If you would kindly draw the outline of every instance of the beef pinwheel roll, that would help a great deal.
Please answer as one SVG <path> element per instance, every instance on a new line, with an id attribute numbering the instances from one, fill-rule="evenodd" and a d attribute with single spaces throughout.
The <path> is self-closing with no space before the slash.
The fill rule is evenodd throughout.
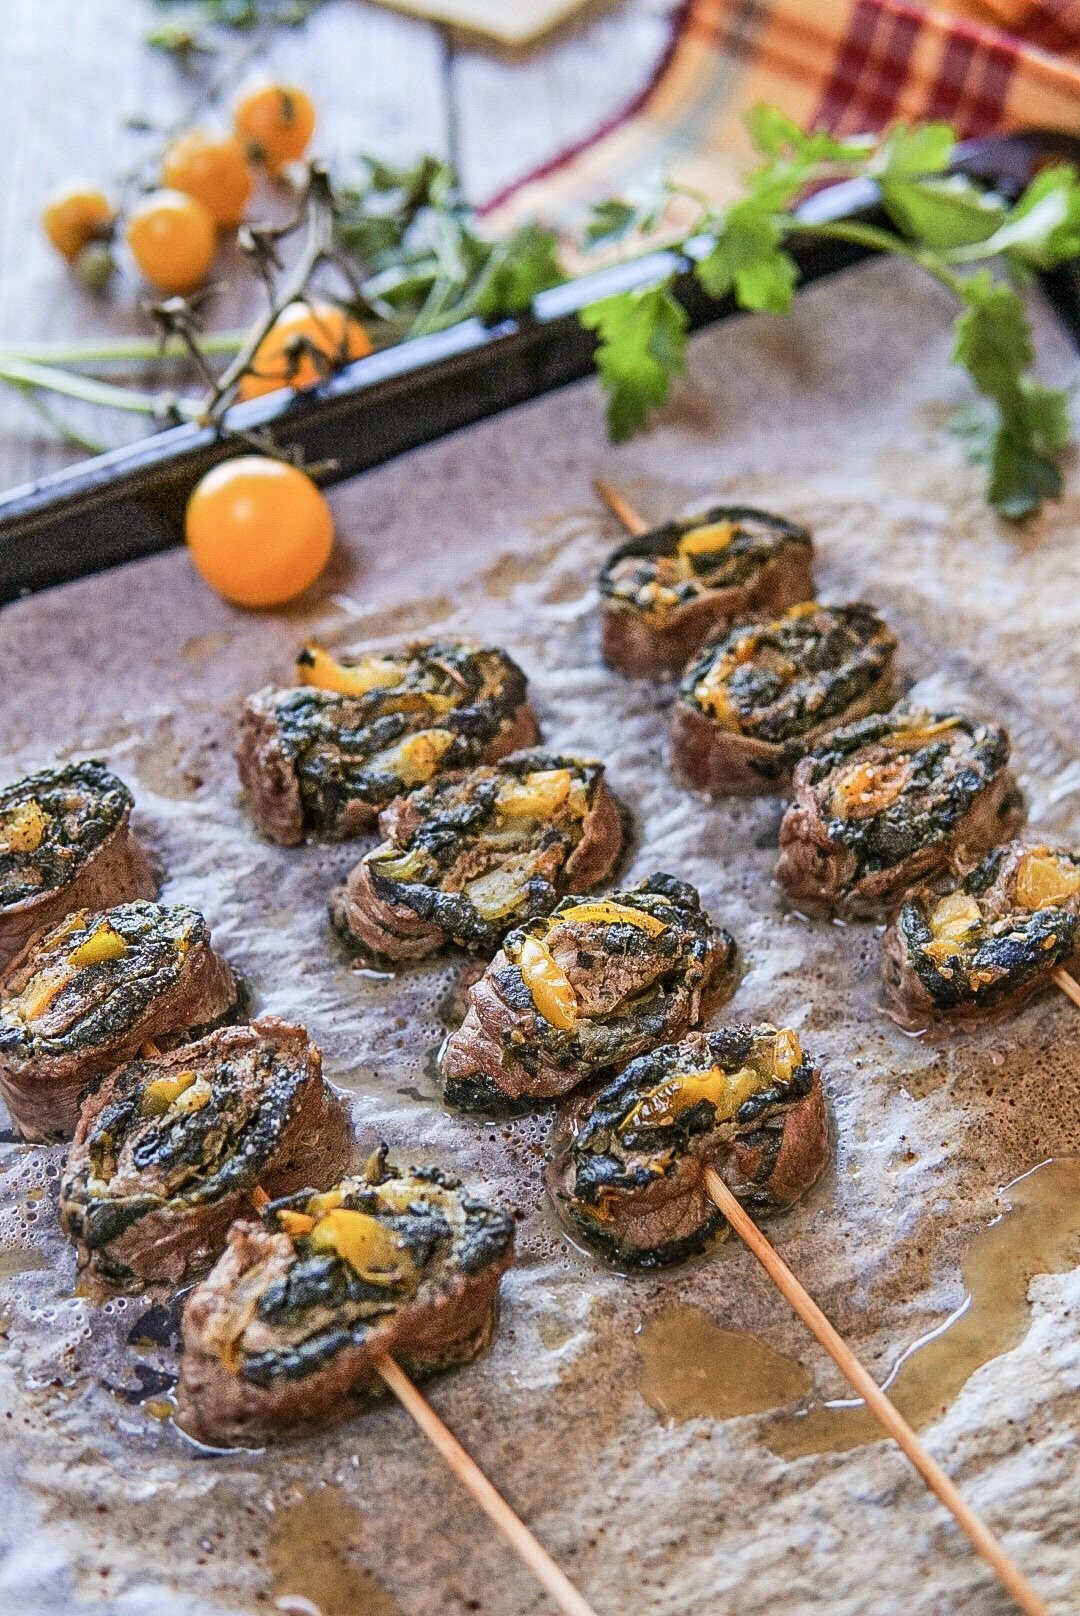
<path id="1" fill-rule="evenodd" d="M 424 957 L 450 940 L 469 949 L 493 954 L 508 929 L 550 911 L 564 892 L 589 890 L 607 876 L 621 851 L 623 836 L 619 806 L 605 783 L 603 765 L 528 751 L 502 762 L 448 775 L 395 802 L 383 812 L 379 825 L 387 839 L 360 861 L 330 899 L 331 920 L 346 941 L 368 953 L 394 961 Z"/>
<path id="2" fill-rule="evenodd" d="M 808 913 L 870 917 L 885 914 L 910 886 L 945 866 L 956 853 L 976 859 L 1010 833 L 1022 815 L 1017 786 L 1007 766 L 1010 745 L 1005 730 L 956 714 L 935 714 L 903 706 L 834 731 L 797 764 L 794 774 L 794 800 L 782 819 L 776 876 L 794 904 Z"/>
<path id="3" fill-rule="evenodd" d="M 799 1198 L 815 1181 L 829 1160 L 830 1140 L 820 1074 L 793 1031 L 768 1025 L 732 1026 L 664 1046 L 640 1057 L 568 1119 L 569 1139 L 548 1167 L 548 1189 L 567 1227 L 606 1258 L 632 1268 L 650 1268 L 676 1262 L 704 1249 L 726 1224 L 705 1188 L 705 1168 L 712 1166 L 742 1202 L 758 1211 L 785 1207 Z"/>
<path id="4" fill-rule="evenodd" d="M 84 1103 L 61 1184 L 60 1213 L 63 1230 L 77 1243 L 79 1267 L 105 1288 L 142 1289 L 148 1284 L 176 1285 L 206 1269 L 221 1253 L 232 1221 L 251 1212 L 252 1195 L 281 1196 L 311 1185 L 326 1189 L 349 1167 L 350 1133 L 346 1111 L 322 1079 L 320 1050 L 309 1042 L 305 1030 L 271 1017 L 246 1025 L 225 1028 L 160 1055 L 136 1059 L 111 1073 Z"/>
<path id="5" fill-rule="evenodd" d="M 709 643 L 689 665 L 682 679 L 673 718 L 673 766 L 685 784 L 712 795 L 774 793 L 787 789 L 794 764 L 829 730 L 890 706 L 898 695 L 894 675 L 895 637 L 872 607 L 860 603 L 834 607 L 803 601 L 774 621 L 755 621 L 734 627 Z"/>
<path id="6" fill-rule="evenodd" d="M 188 1300 L 182 1320 L 183 1353 L 178 1391 L 178 1423 L 196 1439 L 215 1446 L 260 1444 L 346 1416 L 381 1386 L 374 1364 L 389 1353 L 411 1377 L 420 1378 L 471 1360 L 492 1337 L 498 1281 L 512 1259 L 513 1220 L 472 1197 L 457 1180 L 433 1168 L 400 1171 L 388 1166 L 380 1150 L 362 1175 L 346 1178 L 327 1193 L 304 1192 L 266 1206 L 260 1221 L 233 1224 L 225 1254 Z"/>
<path id="7" fill-rule="evenodd" d="M 448 770 L 498 758 L 537 741 L 537 723 L 528 702 L 525 675 L 503 650 L 452 643 L 414 644 L 399 654 L 338 661 L 316 646 L 306 647 L 298 657 L 294 688 L 262 690 L 248 699 L 241 720 L 237 756 L 240 776 L 256 826 L 273 841 L 292 846 L 307 837 L 318 840 L 346 839 L 368 829 L 387 802 Z"/>
<path id="8" fill-rule="evenodd" d="M 461 1108 L 499 1111 L 520 1110 L 618 1070 L 642 1052 L 681 1037 L 732 987 L 735 945 L 730 935 L 712 924 L 693 886 L 657 873 L 636 888 L 591 900 L 568 896 L 550 914 L 510 933 L 482 978 L 470 990 L 466 1018 L 444 1047 L 440 1061 L 446 1099 Z"/>
<path id="9" fill-rule="evenodd" d="M 94 1080 L 137 1053 L 146 1042 L 174 1042 L 208 1028 L 237 1012 L 242 993 L 231 969 L 210 947 L 210 930 L 202 916 L 186 906 L 133 901 L 95 914 L 81 909 L 53 928 L 36 934 L 0 979 L 0 1091 L 18 1128 L 28 1141 L 72 1137 L 82 1096 Z"/>
<path id="10" fill-rule="evenodd" d="M 992 851 L 975 869 L 954 870 L 935 884 L 910 893 L 885 936 L 883 970 L 886 1005 L 904 1025 L 921 1026 L 978 1019 L 1018 1007 L 1047 988 L 1057 966 L 1073 972 L 1080 968 L 1080 854 L 1064 848 L 1013 841 Z"/>
<path id="11" fill-rule="evenodd" d="M 806 530 L 765 511 L 739 506 L 716 506 L 692 517 L 680 518 L 632 539 L 615 551 L 600 573 L 602 655 L 610 667 L 630 677 L 655 678 L 676 675 L 710 635 L 747 615 L 775 614 L 812 596 L 812 539 Z"/>
<path id="12" fill-rule="evenodd" d="M 157 887 L 147 855 L 128 825 L 133 801 L 128 788 L 100 762 L 90 761 L 48 769 L 18 780 L 0 791 L 0 972 L 6 967 L 35 931 L 52 925 L 80 907 L 97 909 L 134 899 L 155 897 Z"/>

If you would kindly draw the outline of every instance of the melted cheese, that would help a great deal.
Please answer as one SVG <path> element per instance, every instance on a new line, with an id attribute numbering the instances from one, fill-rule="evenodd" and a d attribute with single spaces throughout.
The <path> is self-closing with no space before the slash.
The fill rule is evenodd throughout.
<path id="1" fill-rule="evenodd" d="M 427 783 L 435 774 L 442 758 L 454 742 L 455 736 L 452 731 L 433 728 L 418 731 L 408 736 L 396 745 L 372 756 L 368 763 L 368 768 L 393 774 L 405 785 L 412 787 Z"/>
<path id="2" fill-rule="evenodd" d="M 738 532 L 737 524 L 724 520 L 706 524 L 689 530 L 678 541 L 677 550 L 678 556 L 688 558 L 696 556 L 718 554 L 729 546 Z"/>
<path id="3" fill-rule="evenodd" d="M 401 683 L 405 675 L 403 664 L 390 659 L 373 656 L 364 658 L 354 663 L 341 663 L 316 643 L 304 647 L 296 662 L 296 678 L 298 683 L 333 692 L 349 695 L 362 695 L 376 689 L 391 688 Z"/>
<path id="4" fill-rule="evenodd" d="M 526 936 L 522 946 L 518 964 L 523 980 L 531 995 L 535 1008 L 550 1024 L 560 1030 L 570 1031 L 577 1021 L 577 1003 L 573 986 L 544 942 L 531 936 Z"/>
<path id="5" fill-rule="evenodd" d="M 365 1213 L 340 1207 L 329 1212 L 315 1223 L 308 1237 L 309 1246 L 314 1252 L 335 1254 L 345 1260 L 367 1283 L 388 1288 L 398 1288 L 416 1283 L 416 1267 L 402 1239 L 377 1218 Z"/>
<path id="6" fill-rule="evenodd" d="M 927 920 L 933 937 L 923 950 L 938 963 L 960 955 L 967 937 L 981 924 L 981 912 L 975 899 L 961 892 L 953 892 L 938 901 Z"/>
<path id="7" fill-rule="evenodd" d="M 0 826 L 0 853 L 30 853 L 36 851 L 43 841 L 48 821 L 37 800 L 30 799 L 14 808 Z"/>
<path id="8" fill-rule="evenodd" d="M 630 924 L 655 936 L 667 929 L 665 923 L 649 912 L 608 900 L 574 905 L 553 917 L 552 924 L 568 922 L 612 924 L 621 923 Z"/>
<path id="9" fill-rule="evenodd" d="M 714 1107 L 714 1122 L 730 1121 L 746 1099 L 766 1085 L 769 1079 L 759 1070 L 745 1065 L 732 1074 L 717 1065 L 707 1071 L 672 1075 L 643 1097 L 618 1125 L 619 1133 L 632 1132 L 642 1128 L 658 1128 L 672 1125 L 681 1116 L 703 1101 Z"/>
<path id="10" fill-rule="evenodd" d="M 1015 886 L 1015 901 L 1023 908 L 1034 911 L 1046 906 L 1064 902 L 1080 893 L 1080 866 L 1066 856 L 1054 854 L 1045 849 L 1033 849 L 1018 863 Z"/>
<path id="11" fill-rule="evenodd" d="M 496 798 L 496 808 L 499 814 L 509 819 L 530 818 L 542 820 L 553 815 L 570 798 L 573 776 L 568 768 L 532 771 L 521 780 L 508 783 L 501 788 Z"/>
<path id="12" fill-rule="evenodd" d="M 90 936 L 72 950 L 68 957 L 68 964 L 76 969 L 123 958 L 128 953 L 128 945 L 123 937 L 114 930 L 108 921 L 103 921 Z"/>

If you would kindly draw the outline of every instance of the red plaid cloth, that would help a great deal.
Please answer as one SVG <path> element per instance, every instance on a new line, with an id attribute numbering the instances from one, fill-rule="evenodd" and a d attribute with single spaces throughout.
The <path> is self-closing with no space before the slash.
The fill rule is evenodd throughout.
<path id="1" fill-rule="evenodd" d="M 527 216 L 570 227 L 593 199 L 622 192 L 646 171 L 662 169 L 722 202 L 735 195 L 752 158 L 742 117 L 757 102 L 774 103 L 801 124 L 843 134 L 877 130 L 895 120 L 946 119 L 965 136 L 1038 125 L 1080 134 L 1080 3 L 1076 0 L 955 0 L 949 9 L 917 5 L 908 0 L 688 0 L 675 15 L 670 46 L 652 81 L 605 128 L 489 203 L 489 212 L 499 226 Z"/>

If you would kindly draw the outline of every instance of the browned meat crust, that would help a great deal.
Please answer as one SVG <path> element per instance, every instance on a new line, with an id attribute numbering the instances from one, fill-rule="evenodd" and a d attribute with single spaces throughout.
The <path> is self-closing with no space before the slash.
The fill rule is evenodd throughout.
<path id="1" fill-rule="evenodd" d="M 0 968 L 2 972 L 36 931 L 49 927 L 77 908 L 99 909 L 129 900 L 155 897 L 158 887 L 148 856 L 129 826 L 133 798 L 125 785 L 99 762 L 85 762 L 47 770 L 21 779 L 0 792 Z"/>
<path id="2" fill-rule="evenodd" d="M 991 1020 L 1012 1013 L 1050 988 L 1053 970 L 1080 971 L 1080 854 L 1061 846 L 1013 840 L 995 849 L 976 866 L 955 864 L 941 879 L 910 892 L 885 935 L 882 974 L 886 1009 L 902 1026 L 937 1032 L 961 1024 Z"/>
<path id="3" fill-rule="evenodd" d="M 907 888 L 944 866 L 953 857 L 975 859 L 1008 835 L 1023 815 L 1016 783 L 1008 769 L 1009 741 L 1004 730 L 955 714 L 937 715 L 901 707 L 836 730 L 798 764 L 794 774 L 794 800 L 782 819 L 776 877 L 793 903 L 808 914 L 870 918 L 886 914 Z"/>
<path id="4" fill-rule="evenodd" d="M 314 1199 L 303 1194 L 267 1208 L 260 1223 L 234 1223 L 225 1254 L 187 1302 L 182 1323 L 183 1353 L 178 1395 L 178 1423 L 196 1439 L 216 1446 L 262 1444 L 345 1417 L 382 1390 L 374 1364 L 389 1353 L 412 1378 L 420 1378 L 472 1359 L 492 1337 L 498 1281 L 512 1259 L 513 1223 L 509 1216 L 474 1200 L 452 1179 L 432 1168 L 397 1174 L 379 1156 L 364 1178 L 347 1179 L 331 1193 Z M 327 1229 L 342 1209 L 361 1212 L 359 1231 Z"/>
<path id="5" fill-rule="evenodd" d="M 399 671 L 399 682 L 355 694 L 310 683 L 284 689 L 267 688 L 248 698 L 241 716 L 237 747 L 238 769 L 251 814 L 262 834 L 283 845 L 295 845 L 305 838 L 342 841 L 370 830 L 381 808 L 403 792 L 451 769 L 497 759 L 537 741 L 537 723 L 528 701 L 525 676 L 504 650 L 435 642 L 410 646 L 394 657 L 377 659 L 381 667 Z M 364 664 L 333 664 L 341 674 Z"/>
<path id="6" fill-rule="evenodd" d="M 281 1197 L 309 1185 L 326 1189 L 347 1171 L 351 1136 L 346 1110 L 322 1079 L 320 1050 L 309 1042 L 305 1030 L 270 1016 L 248 1025 L 224 1028 L 161 1055 L 138 1059 L 111 1073 L 83 1105 L 59 1192 L 61 1224 L 76 1244 L 79 1266 L 105 1289 L 142 1290 L 149 1284 L 175 1286 L 204 1270 L 221 1254 L 230 1223 L 251 1212 L 253 1191 Z"/>
<path id="7" fill-rule="evenodd" d="M 731 990 L 734 974 L 735 940 L 711 923 L 694 888 L 658 873 L 635 889 L 592 900 L 565 898 L 550 916 L 511 933 L 481 978 L 470 990 L 467 1017 L 444 1046 L 440 1062 L 447 1100 L 466 1109 L 495 1110 L 517 1109 L 562 1095 L 602 1074 L 620 1070 L 638 1054 L 683 1035 Z"/>
<path id="8" fill-rule="evenodd" d="M 759 1211 L 788 1207 L 814 1183 L 830 1159 L 829 1130 L 820 1075 L 813 1061 L 804 1056 L 793 1033 L 763 1025 L 726 1027 L 711 1033 L 697 1033 L 636 1059 L 619 1077 L 564 1119 L 569 1136 L 549 1165 L 546 1181 L 558 1211 L 571 1230 L 607 1258 L 630 1267 L 656 1267 L 679 1261 L 705 1248 L 726 1225 L 706 1190 L 704 1168 L 712 1165 L 740 1200 Z"/>
<path id="9" fill-rule="evenodd" d="M 779 620 L 738 625 L 707 646 L 685 671 L 673 715 L 672 758 L 675 775 L 688 786 L 714 796 L 786 793 L 797 760 L 833 729 L 889 707 L 898 696 L 893 666 L 897 641 L 872 607 L 856 604 L 834 608 L 804 601 Z"/>
<path id="10" fill-rule="evenodd" d="M 619 806 L 606 785 L 602 766 L 530 750 L 496 764 L 452 774 L 391 804 L 379 819 L 386 840 L 355 865 L 344 884 L 331 894 L 330 913 L 335 928 L 350 945 L 393 962 L 422 958 L 449 942 L 490 955 L 509 929 L 550 910 L 566 890 L 588 890 L 609 875 L 622 849 L 623 829 Z"/>
<path id="11" fill-rule="evenodd" d="M 137 902 L 117 906 L 96 915 L 80 910 L 59 925 L 34 936 L 0 979 L 0 1091 L 20 1132 L 30 1141 L 71 1137 L 76 1127 L 81 1097 L 97 1078 L 133 1056 L 148 1041 L 162 1044 L 194 1034 L 234 1013 L 242 994 L 231 968 L 210 947 L 210 931 L 204 919 L 186 906 Z"/>
<path id="12" fill-rule="evenodd" d="M 812 596 L 812 540 L 806 530 L 754 508 L 717 506 L 692 517 L 677 520 L 630 540 L 615 552 L 601 571 L 601 651 L 607 665 L 631 678 L 660 678 L 676 674 L 711 634 L 743 617 L 777 613 Z M 690 536 L 715 529 L 722 539 L 715 551 L 686 552 Z"/>

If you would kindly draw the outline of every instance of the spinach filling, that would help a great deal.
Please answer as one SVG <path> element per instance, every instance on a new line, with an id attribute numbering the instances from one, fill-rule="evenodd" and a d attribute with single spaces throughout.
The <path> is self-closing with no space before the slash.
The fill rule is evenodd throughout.
<path id="1" fill-rule="evenodd" d="M 89 1158 L 76 1177 L 64 1180 L 65 1228 L 90 1249 L 99 1252 L 147 1214 L 164 1210 L 180 1213 L 255 1187 L 265 1164 L 273 1157 L 308 1078 L 307 1060 L 265 1040 L 242 1053 L 221 1059 L 193 1049 L 190 1065 L 145 1058 L 131 1062 L 120 1075 L 115 1096 L 98 1117 L 87 1143 Z M 154 1188 L 124 1188 L 136 1178 L 152 1177 Z"/>
<path id="2" fill-rule="evenodd" d="M 38 939 L 21 978 L 23 985 L 0 1002 L 0 1056 L 20 1060 L 88 1051 L 124 1036 L 140 1021 L 158 998 L 177 984 L 192 948 L 210 938 L 204 917 L 186 906 L 133 901 L 97 914 L 81 909 Z"/>
<path id="3" fill-rule="evenodd" d="M 830 839 L 852 851 L 860 874 L 891 868 L 926 847 L 946 841 L 983 791 L 992 784 L 1009 759 L 1009 743 L 1005 730 L 955 714 L 936 714 L 896 708 L 889 713 L 871 716 L 838 730 L 811 753 L 810 781 Z"/>
<path id="4" fill-rule="evenodd" d="M 791 608 L 783 617 L 766 624 L 748 624 L 731 629 L 710 644 L 686 669 L 679 697 L 720 728 L 772 745 L 781 745 L 842 714 L 887 674 L 896 650 L 895 638 L 872 607 L 859 604 L 831 608 L 810 601 Z"/>
<path id="5" fill-rule="evenodd" d="M 502 946 L 506 962 L 492 971 L 501 996 L 513 1009 L 535 1012 L 533 1036 L 513 1045 L 514 1059 L 532 1075 L 545 1063 L 567 1068 L 578 1064 L 591 1073 L 618 1064 L 628 1044 L 663 1037 L 676 1001 L 689 998 L 702 981 L 718 940 L 733 954 L 733 939 L 713 926 L 694 887 L 659 873 L 635 888 L 592 903 L 575 898 L 563 899 L 549 915 L 507 935 Z M 594 1014 L 576 1007 L 575 994 L 559 968 L 550 969 L 553 947 L 561 953 L 564 939 L 573 940 L 575 974 L 610 976 L 616 1003 Z M 565 1001 L 565 1013 L 559 1014 L 560 1000 Z"/>
<path id="6" fill-rule="evenodd" d="M 89 856 L 115 831 L 133 805 L 129 789 L 100 762 L 90 761 L 45 770 L 17 781 L 0 791 L 0 908 L 8 907 L 69 885 Z"/>
<path id="7" fill-rule="evenodd" d="M 910 895 L 897 918 L 897 932 L 905 956 L 937 1009 L 947 1010 L 967 1006 L 991 1007 L 1072 957 L 1080 947 L 1080 856 L 1067 849 L 1011 843 L 993 850 L 974 870 L 949 887 Z"/>
<path id="8" fill-rule="evenodd" d="M 475 1276 L 505 1260 L 513 1241 L 513 1219 L 471 1197 L 456 1179 L 432 1168 L 402 1172 L 387 1165 L 385 1147 L 380 1147 L 361 1175 L 351 1176 L 321 1195 L 306 1191 L 274 1201 L 262 1211 L 263 1228 L 292 1238 L 292 1256 L 283 1270 L 274 1256 L 267 1259 L 265 1277 L 249 1270 L 243 1277 L 233 1325 L 219 1326 L 215 1334 L 241 1377 L 263 1387 L 279 1378 L 300 1379 L 324 1367 L 344 1348 L 363 1345 L 373 1330 L 404 1304 L 433 1305 L 458 1276 Z"/>
<path id="9" fill-rule="evenodd" d="M 436 643 L 389 661 L 401 671 L 398 682 L 356 694 L 306 685 L 280 692 L 273 705 L 280 744 L 297 775 L 305 825 L 318 834 L 330 834 L 349 802 L 359 800 L 378 808 L 439 771 L 474 763 L 526 699 L 526 681 L 520 669 L 502 651 Z"/>
<path id="10" fill-rule="evenodd" d="M 421 818 L 404 840 L 388 840 L 365 860 L 375 893 L 387 903 L 402 905 L 461 944 L 493 952 L 510 926 L 548 913 L 558 900 L 561 873 L 580 840 L 603 778 L 603 766 L 534 752 L 430 785 L 410 796 L 410 806 Z"/>
<path id="11" fill-rule="evenodd" d="M 639 1057 L 595 1096 L 569 1147 L 571 1186 L 562 1210 L 572 1228 L 605 1257 L 643 1268 L 673 1263 L 704 1249 L 725 1222 L 710 1202 L 695 1227 L 676 1239 L 651 1245 L 629 1238 L 626 1223 L 635 1217 L 635 1201 L 709 1144 L 710 1137 L 721 1132 L 727 1141 L 736 1139 L 760 1153 L 756 1178 L 761 1188 L 742 1196 L 750 1204 L 771 1205 L 768 1184 L 783 1142 L 783 1111 L 812 1092 L 815 1064 L 804 1055 L 793 1031 L 767 1026 L 732 1026 L 662 1047 Z M 696 1172 L 683 1181 L 686 1197 L 697 1186 Z"/>
<path id="12" fill-rule="evenodd" d="M 603 596 L 654 617 L 691 603 L 706 592 L 742 586 L 789 544 L 811 548 L 812 540 L 807 530 L 755 508 L 736 506 L 714 506 L 697 515 L 673 521 L 634 538 L 618 549 L 601 570 L 598 586 Z"/>

